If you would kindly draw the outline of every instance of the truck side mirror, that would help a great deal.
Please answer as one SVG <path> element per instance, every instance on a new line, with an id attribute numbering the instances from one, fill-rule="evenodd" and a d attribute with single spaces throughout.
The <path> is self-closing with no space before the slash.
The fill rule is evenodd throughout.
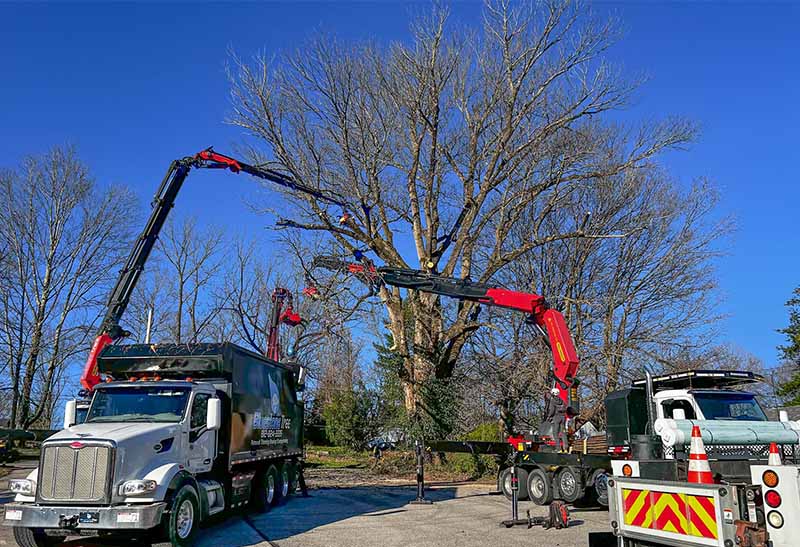
<path id="1" fill-rule="evenodd" d="M 222 418 L 222 409 L 221 400 L 218 398 L 212 398 L 208 400 L 206 428 L 213 431 L 220 429 Z"/>
<path id="2" fill-rule="evenodd" d="M 77 404 L 76 400 L 68 400 L 65 407 L 64 418 L 64 430 L 76 424 Z"/>

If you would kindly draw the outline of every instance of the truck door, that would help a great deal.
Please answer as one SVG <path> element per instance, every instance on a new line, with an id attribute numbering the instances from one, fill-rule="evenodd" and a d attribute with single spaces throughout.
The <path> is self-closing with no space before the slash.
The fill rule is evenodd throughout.
<path id="1" fill-rule="evenodd" d="M 216 432 L 207 430 L 206 426 L 208 402 L 212 395 L 205 393 L 196 393 L 193 400 L 191 409 L 190 420 L 189 445 L 187 467 L 192 473 L 200 473 L 210 471 L 216 451 Z"/>

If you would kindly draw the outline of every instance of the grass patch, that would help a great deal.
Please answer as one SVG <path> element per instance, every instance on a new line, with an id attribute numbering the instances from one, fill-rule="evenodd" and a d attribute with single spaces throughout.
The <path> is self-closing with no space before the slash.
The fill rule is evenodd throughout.
<path id="1" fill-rule="evenodd" d="M 369 453 L 364 451 L 360 452 L 345 447 L 323 446 L 309 446 L 306 451 L 306 466 L 311 467 L 334 469 L 350 468 L 349 469 L 369 468 L 372 459 Z"/>
<path id="2" fill-rule="evenodd" d="M 401 449 L 384 451 L 377 461 L 369 451 L 355 451 L 346 447 L 324 446 L 309 446 L 306 450 L 306 465 L 310 468 L 333 469 L 364 469 L 379 477 L 393 479 L 414 480 L 416 473 L 416 457 L 414 451 Z M 490 478 L 493 479 L 498 469 L 492 457 L 485 456 L 475 456 L 468 454 L 447 454 L 442 457 L 434 454 L 432 458 L 426 458 L 425 471 L 426 480 L 466 481 Z"/>

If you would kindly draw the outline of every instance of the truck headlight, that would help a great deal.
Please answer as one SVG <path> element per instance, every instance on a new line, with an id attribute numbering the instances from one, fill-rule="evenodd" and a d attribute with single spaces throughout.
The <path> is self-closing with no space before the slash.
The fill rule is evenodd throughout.
<path id="1" fill-rule="evenodd" d="M 24 495 L 34 495 L 36 488 L 36 484 L 34 481 L 27 479 L 14 479 L 9 481 L 9 489 L 12 493 Z"/>
<path id="2" fill-rule="evenodd" d="M 157 486 L 157 482 L 153 480 L 130 480 L 121 484 L 119 488 L 119 494 L 123 496 L 134 496 L 146 494 L 154 491 Z"/>

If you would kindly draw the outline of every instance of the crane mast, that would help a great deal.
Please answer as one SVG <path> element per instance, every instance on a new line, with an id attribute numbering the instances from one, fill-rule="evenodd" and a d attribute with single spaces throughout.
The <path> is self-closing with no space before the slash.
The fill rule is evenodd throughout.
<path id="1" fill-rule="evenodd" d="M 91 391 L 101 380 L 97 366 L 97 358 L 105 347 L 131 334 L 120 326 L 120 321 L 129 304 L 131 296 L 185 180 L 193 168 L 219 169 L 230 170 L 235 173 L 243 172 L 291 190 L 311 195 L 320 200 L 344 207 L 343 202 L 316 189 L 303 184 L 274 170 L 251 165 L 228 156 L 215 152 L 211 147 L 194 155 L 175 160 L 171 163 L 155 195 L 152 210 L 144 229 L 136 241 L 121 271 L 107 302 L 106 311 L 97 336 L 90 351 L 80 382 L 84 389 Z M 290 325 L 296 316 L 299 324 L 299 316 L 291 312 L 291 305 L 281 322 Z"/>

